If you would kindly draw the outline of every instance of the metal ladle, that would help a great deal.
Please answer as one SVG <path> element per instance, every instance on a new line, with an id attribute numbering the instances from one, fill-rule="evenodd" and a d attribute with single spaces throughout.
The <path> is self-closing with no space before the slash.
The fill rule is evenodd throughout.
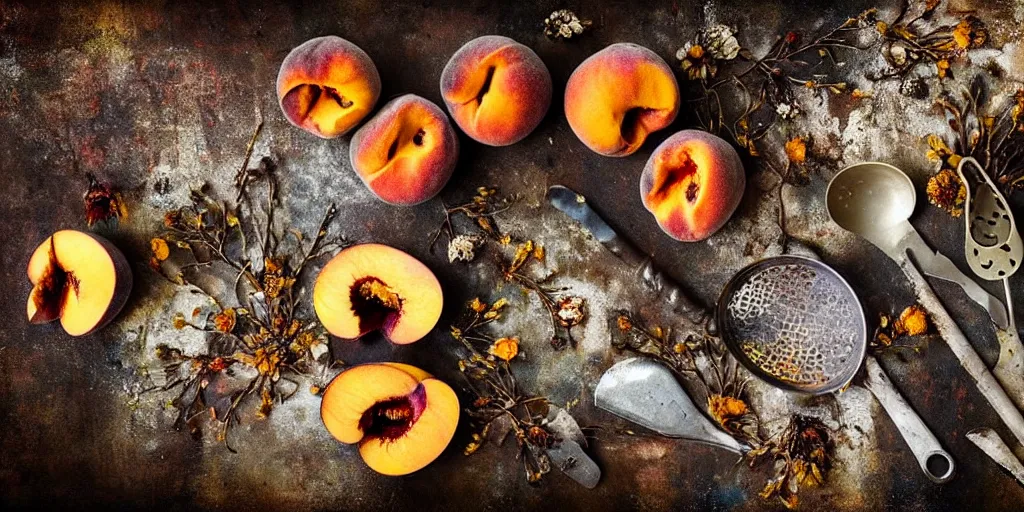
<path id="1" fill-rule="evenodd" d="M 916 204 L 916 193 L 910 178 L 897 168 L 883 163 L 869 162 L 850 166 L 837 173 L 828 186 L 826 204 L 831 219 L 842 228 L 862 236 L 881 249 L 897 263 L 911 282 L 919 299 L 929 312 L 940 333 L 961 364 L 976 382 L 981 392 L 1017 439 L 1024 445 L 1024 418 L 943 306 L 915 264 L 930 275 L 939 270 L 949 270 L 963 277 L 963 281 L 978 286 L 962 274 L 948 259 L 932 251 L 908 221 Z M 972 293 L 969 284 L 963 288 L 978 302 L 977 293 Z M 915 262 L 911 262 L 907 252 L 912 253 Z"/>

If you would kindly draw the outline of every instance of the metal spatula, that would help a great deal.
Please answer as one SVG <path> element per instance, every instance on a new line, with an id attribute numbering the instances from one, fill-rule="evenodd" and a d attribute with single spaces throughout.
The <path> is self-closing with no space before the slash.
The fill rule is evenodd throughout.
<path id="1" fill-rule="evenodd" d="M 993 281 L 1002 280 L 1005 292 L 1009 320 L 1007 329 L 997 331 L 1000 344 L 1000 355 L 993 372 L 1006 390 L 1018 408 L 1024 409 L 1024 347 L 1017 332 L 1009 284 L 1009 279 L 1020 267 L 1024 252 L 1024 244 L 1016 227 L 1014 217 L 1006 200 L 976 159 L 968 157 L 961 160 L 957 171 L 967 191 L 965 203 L 965 253 L 968 264 L 974 273 L 983 279 Z"/>
<path id="2" fill-rule="evenodd" d="M 595 390 L 595 403 L 598 407 L 665 436 L 690 440 L 720 447 L 739 453 L 749 451 L 747 447 L 717 428 L 700 411 L 679 384 L 674 374 L 665 366 L 651 359 L 638 357 L 617 363 L 603 374 Z"/>

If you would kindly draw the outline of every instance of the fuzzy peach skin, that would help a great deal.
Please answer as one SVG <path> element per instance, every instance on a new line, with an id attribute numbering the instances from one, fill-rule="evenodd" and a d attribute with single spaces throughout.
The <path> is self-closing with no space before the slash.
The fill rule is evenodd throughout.
<path id="1" fill-rule="evenodd" d="M 439 283 L 431 270 L 414 257 L 400 250 L 381 244 L 360 244 L 342 250 L 327 263 L 317 277 L 313 291 L 313 304 L 317 317 L 328 332 L 341 338 L 353 340 L 378 329 L 389 340 L 396 344 L 406 344 L 415 342 L 427 335 L 439 320 L 443 306 L 443 293 Z"/>
<path id="2" fill-rule="evenodd" d="M 570 126 L 579 139 L 592 150 L 602 155 L 620 157 L 632 154 L 641 146 L 650 133 L 665 128 L 675 120 L 680 104 L 678 84 L 672 71 L 662 58 L 647 48 L 631 43 L 617 43 L 609 46 L 591 56 L 576 68 L 567 82 L 564 103 L 565 113 Z"/>
<path id="3" fill-rule="evenodd" d="M 349 131 L 371 112 L 380 95 L 381 83 L 377 69 L 368 55 L 355 44 L 336 36 L 323 36 L 308 41 L 293 49 L 283 61 L 277 79 L 277 93 L 282 111 L 291 124 L 322 138 L 335 138 Z"/>
<path id="4" fill-rule="evenodd" d="M 380 111 L 355 133 L 350 145 L 350 160 L 353 168 L 368 188 L 380 199 L 391 204 L 404 206 L 418 204 L 435 196 L 444 186 L 452 175 L 458 158 L 459 148 L 458 138 L 446 115 L 437 105 L 417 95 L 407 94 L 390 101 Z"/>
<path id="5" fill-rule="evenodd" d="M 487 35 L 469 41 L 450 58 L 441 75 L 440 89 L 448 110 L 461 130 L 474 140 L 492 146 L 506 146 L 522 140 L 538 126 L 550 106 L 552 95 L 552 79 L 546 66 L 533 50 L 509 38 L 495 35 Z"/>
<path id="6" fill-rule="evenodd" d="M 379 363 L 356 366 L 344 371 L 332 380 L 324 393 L 321 408 L 321 418 L 329 433 L 339 441 L 348 444 L 359 444 L 360 455 L 370 468 L 382 474 L 395 476 L 409 474 L 425 467 L 438 457 L 450 443 L 458 424 L 460 409 L 457 396 L 448 385 L 413 366 L 396 363 Z"/>
<path id="7" fill-rule="evenodd" d="M 640 182 L 640 193 L 644 205 L 655 217 L 661 228 L 670 236 L 681 241 L 698 241 L 708 238 L 722 227 L 738 207 L 745 189 L 745 172 L 739 156 L 733 147 L 723 139 L 700 130 L 684 130 L 674 134 L 657 147 L 644 168 Z"/>

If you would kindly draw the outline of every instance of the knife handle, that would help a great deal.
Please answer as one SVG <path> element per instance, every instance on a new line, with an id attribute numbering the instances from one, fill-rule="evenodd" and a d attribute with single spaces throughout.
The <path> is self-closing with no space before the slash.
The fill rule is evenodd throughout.
<path id="1" fill-rule="evenodd" d="M 685 290 L 674 280 L 655 267 L 651 258 L 644 255 L 620 236 L 616 237 L 603 243 L 610 251 L 631 267 L 636 268 L 643 284 L 660 296 L 671 306 L 673 311 L 692 318 L 698 313 L 703 313 L 705 310 L 690 299 Z"/>

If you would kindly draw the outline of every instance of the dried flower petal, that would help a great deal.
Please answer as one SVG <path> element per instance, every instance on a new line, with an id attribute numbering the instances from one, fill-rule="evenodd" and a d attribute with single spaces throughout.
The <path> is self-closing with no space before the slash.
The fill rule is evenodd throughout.
<path id="1" fill-rule="evenodd" d="M 800 165 L 806 161 L 806 153 L 807 149 L 806 142 L 803 138 L 798 136 L 791 139 L 785 144 L 785 150 L 788 158 L 791 164 Z"/>
<path id="2" fill-rule="evenodd" d="M 576 296 L 568 296 L 559 300 L 558 305 L 557 317 L 560 324 L 565 327 L 572 327 L 578 325 L 584 320 L 586 315 L 585 306 L 585 301 L 582 297 Z"/>
<path id="3" fill-rule="evenodd" d="M 183 329 L 187 326 L 187 322 L 183 313 L 178 312 L 173 315 L 172 320 L 172 324 L 174 328 L 179 330 Z"/>
<path id="4" fill-rule="evenodd" d="M 455 236 L 448 244 L 447 254 L 450 263 L 457 261 L 461 261 L 468 262 L 473 260 L 476 256 L 475 251 L 483 242 L 482 237 L 475 235 L 469 235 L 464 234 Z"/>
<path id="5" fill-rule="evenodd" d="M 519 343 L 518 337 L 503 337 L 495 341 L 489 349 L 489 353 L 494 356 L 506 361 L 509 361 L 517 356 L 519 351 L 518 349 Z"/>
<path id="6" fill-rule="evenodd" d="M 928 331 L 929 325 L 927 314 L 921 306 L 916 304 L 907 308 L 900 314 L 899 318 L 893 326 L 893 331 L 898 335 L 902 335 L 915 336 L 924 334 Z"/>
<path id="7" fill-rule="evenodd" d="M 169 247 L 166 241 L 161 238 L 153 238 L 151 241 L 151 249 L 154 258 L 158 261 L 165 261 L 169 256 Z"/>
<path id="8" fill-rule="evenodd" d="M 964 212 L 960 206 L 965 202 L 967 192 L 965 187 L 956 173 L 949 169 L 943 169 L 930 178 L 926 187 L 926 192 L 930 203 L 941 208 L 949 213 L 954 217 L 959 217 Z"/>
<path id="9" fill-rule="evenodd" d="M 230 333 L 234 329 L 236 322 L 236 311 L 232 308 L 228 308 L 215 315 L 213 320 L 214 326 L 216 330 L 225 333 Z"/>
<path id="10" fill-rule="evenodd" d="M 732 420 L 735 420 L 748 413 L 749 409 L 746 403 L 738 398 L 716 394 L 713 394 L 708 397 L 708 411 L 714 420 L 724 427 Z"/>
<path id="11" fill-rule="evenodd" d="M 617 319 L 617 325 L 620 330 L 625 332 L 631 330 L 633 326 L 631 321 L 628 316 L 620 315 Z"/>

